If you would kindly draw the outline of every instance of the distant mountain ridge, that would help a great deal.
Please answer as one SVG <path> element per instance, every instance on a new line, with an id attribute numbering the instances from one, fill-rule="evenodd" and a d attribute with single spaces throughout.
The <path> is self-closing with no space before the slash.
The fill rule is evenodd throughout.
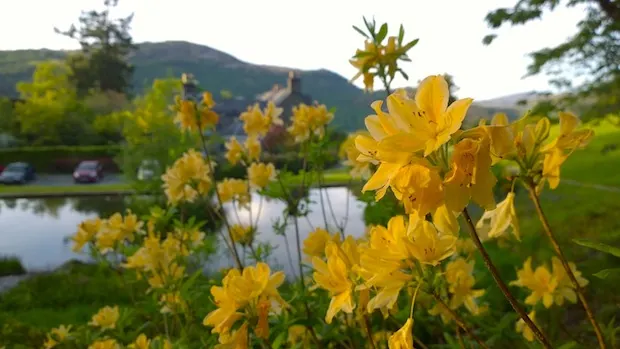
<path id="1" fill-rule="evenodd" d="M 285 85 L 290 70 L 298 70 L 301 74 L 301 83 L 303 92 L 311 95 L 313 99 L 336 109 L 336 116 L 332 124 L 344 130 L 351 131 L 364 128 L 364 118 L 373 111 L 369 107 L 373 100 L 384 98 L 384 91 L 366 92 L 349 82 L 347 78 L 325 69 L 313 70 L 301 70 L 292 68 L 253 64 L 245 62 L 227 53 L 205 46 L 182 41 L 167 41 L 163 42 L 146 42 L 138 45 L 138 49 L 129 59 L 135 67 L 134 88 L 138 94 L 149 86 L 155 78 L 179 77 L 186 72 L 193 73 L 202 87 L 213 92 L 217 96 L 221 90 L 231 91 L 233 95 L 243 97 L 249 101 L 254 100 L 255 96 L 272 88 L 274 84 Z M 39 50 L 0 51 L 0 96 L 18 97 L 14 87 L 18 82 L 30 80 L 36 63 L 41 61 L 63 58 L 71 51 Z M 516 108 L 474 103 L 468 114 L 468 121 L 474 122 L 480 118 L 489 118 L 496 112 L 505 112 L 513 119 L 519 114 Z"/>

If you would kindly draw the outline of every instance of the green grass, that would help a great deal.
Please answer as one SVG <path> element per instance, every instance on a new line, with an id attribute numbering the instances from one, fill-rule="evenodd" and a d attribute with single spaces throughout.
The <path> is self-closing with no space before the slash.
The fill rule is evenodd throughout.
<path id="1" fill-rule="evenodd" d="M 0 256 L 0 277 L 4 276 L 15 275 L 21 275 L 26 273 L 26 271 L 18 257 L 12 256 Z"/>
<path id="2" fill-rule="evenodd" d="M 119 183 L 117 184 L 108 184 L 86 185 L 51 186 L 37 185 L 18 185 L 10 186 L 4 185 L 0 186 L 0 197 L 4 194 L 11 194 L 16 195 L 23 194 L 27 195 L 38 194 L 46 195 L 47 194 L 58 194 L 65 193 L 69 194 L 84 193 L 89 193 L 110 192 L 131 190 L 131 185 L 123 183 Z"/>

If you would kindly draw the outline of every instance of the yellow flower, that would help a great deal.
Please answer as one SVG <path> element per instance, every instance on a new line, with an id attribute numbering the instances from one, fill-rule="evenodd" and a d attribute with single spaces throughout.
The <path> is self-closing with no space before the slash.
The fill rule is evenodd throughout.
<path id="1" fill-rule="evenodd" d="M 89 325 L 97 327 L 101 327 L 103 329 L 114 329 L 119 318 L 119 310 L 118 306 L 111 307 L 107 306 L 102 308 L 94 315 L 89 323 Z"/>
<path id="2" fill-rule="evenodd" d="M 333 113 L 328 111 L 325 105 L 315 105 L 309 106 L 304 104 L 300 104 L 292 109 L 292 125 L 286 130 L 294 137 L 296 142 L 303 142 L 309 139 L 311 135 L 315 135 L 322 139 L 325 131 L 325 126 L 334 118 Z"/>
<path id="3" fill-rule="evenodd" d="M 456 309 L 462 305 L 464 305 L 472 314 L 477 315 L 484 309 L 478 305 L 476 299 L 484 295 L 485 291 L 483 290 L 474 290 L 473 287 L 475 283 L 475 280 L 473 276 L 473 269 L 474 265 L 473 261 L 468 262 L 462 258 L 458 258 L 446 265 L 445 277 L 449 287 L 448 289 L 451 295 L 450 306 L 452 309 Z"/>
<path id="4" fill-rule="evenodd" d="M 325 247 L 329 241 L 333 241 L 340 244 L 340 234 L 331 234 L 327 231 L 321 228 L 317 228 L 312 232 L 310 233 L 303 243 L 303 251 L 306 256 L 311 257 L 323 257 L 325 254 Z"/>
<path id="5" fill-rule="evenodd" d="M 491 170 L 490 141 L 486 133 L 481 129 L 476 128 L 465 132 L 470 137 L 461 139 L 454 147 L 451 162 L 451 169 L 446 175 L 445 181 L 446 199 L 446 205 L 453 211 L 458 212 L 462 211 L 468 203 L 470 198 L 487 210 L 495 208 L 495 201 L 493 195 L 493 188 L 497 181 Z"/>
<path id="6" fill-rule="evenodd" d="M 354 77 L 349 81 L 353 82 L 363 75 L 365 87 L 367 91 L 372 91 L 374 76 L 367 71 L 378 63 L 382 53 L 381 48 L 376 45 L 370 40 L 365 40 L 364 50 L 356 49 L 356 57 L 350 60 L 349 61 L 351 65 L 355 67 L 358 71 Z"/>
<path id="7" fill-rule="evenodd" d="M 226 178 L 217 184 L 217 190 L 221 200 L 223 204 L 230 201 L 236 201 L 240 207 L 245 207 L 249 204 L 250 200 L 250 196 L 248 183 L 246 180 Z"/>
<path id="8" fill-rule="evenodd" d="M 568 157 L 560 148 L 553 148 L 545 154 L 543 162 L 543 170 L 542 172 L 543 178 L 547 180 L 551 189 L 555 189 L 559 185 L 560 179 L 560 167 Z"/>
<path id="9" fill-rule="evenodd" d="M 233 236 L 233 241 L 243 245 L 249 245 L 253 239 L 254 235 L 253 234 L 253 230 L 251 226 L 246 226 L 238 224 L 235 224 L 230 227 L 232 238 Z"/>
<path id="10" fill-rule="evenodd" d="M 88 349 L 120 349 L 120 347 L 118 343 L 113 339 L 103 339 L 101 340 L 97 340 L 90 345 L 89 345 Z"/>
<path id="11" fill-rule="evenodd" d="M 193 202 L 198 196 L 207 194 L 211 187 L 212 183 L 210 167 L 201 154 L 192 149 L 190 149 L 168 169 L 162 177 L 164 189 L 169 202 L 174 205 L 182 201 Z"/>
<path id="12" fill-rule="evenodd" d="M 281 116 L 283 112 L 283 108 L 275 107 L 277 106 L 273 103 L 275 102 L 269 101 L 264 111 L 264 116 L 266 120 L 267 123 L 271 125 L 283 125 L 283 120 L 281 120 L 280 116 Z"/>
<path id="13" fill-rule="evenodd" d="M 494 238 L 502 236 L 510 229 L 518 241 L 520 239 L 518 219 L 515 208 L 514 202 L 515 194 L 511 191 L 504 200 L 498 204 L 495 209 L 485 211 L 479 221 L 477 222 L 476 227 L 481 235 L 485 235 L 489 238 Z"/>
<path id="14" fill-rule="evenodd" d="M 186 304 L 182 298 L 179 292 L 169 292 L 161 295 L 160 299 L 160 303 L 162 306 L 160 310 L 161 314 L 168 313 L 178 313 L 186 308 Z"/>
<path id="15" fill-rule="evenodd" d="M 44 344 L 44 349 L 50 349 L 63 342 L 68 338 L 70 334 L 71 326 L 60 325 L 58 328 L 53 328 L 47 335 L 46 340 Z"/>
<path id="16" fill-rule="evenodd" d="M 261 152 L 261 144 L 257 136 L 250 136 L 246 139 L 245 146 L 246 150 L 247 148 L 247 153 L 248 159 L 249 161 L 258 160 L 259 160 Z"/>
<path id="17" fill-rule="evenodd" d="M 214 349 L 248 349 L 248 325 L 249 324 L 245 323 L 232 334 L 224 334 L 220 335 L 219 340 L 220 344 L 216 345 Z"/>
<path id="18" fill-rule="evenodd" d="M 352 298 L 353 284 L 349 279 L 349 269 L 347 266 L 347 262 L 343 259 L 343 255 L 339 253 L 336 243 L 330 242 L 326 248 L 327 262 L 317 257 L 313 257 L 312 261 L 315 271 L 313 274 L 314 279 L 318 286 L 328 291 L 331 297 L 331 301 L 324 320 L 330 325 L 333 318 L 338 312 L 352 313 L 355 306 Z"/>
<path id="19" fill-rule="evenodd" d="M 542 299 L 543 304 L 546 308 L 550 308 L 554 302 L 554 297 L 558 284 L 557 278 L 544 266 L 537 267 L 535 271 L 531 269 L 531 257 L 525 261 L 523 268 L 517 272 L 518 279 L 509 284 L 528 288 L 532 293 L 526 298 L 525 303 L 529 305 L 535 305 Z"/>
<path id="20" fill-rule="evenodd" d="M 569 302 L 576 303 L 577 299 L 577 295 L 575 291 L 575 288 L 559 258 L 555 257 L 552 257 L 552 275 L 556 278 L 558 286 L 557 286 L 555 298 L 555 303 L 561 307 L 564 303 L 564 299 L 568 300 Z M 570 261 L 568 264 L 580 287 L 584 287 L 589 283 L 587 279 L 583 278 L 580 271 L 578 271 L 575 264 Z"/>
<path id="21" fill-rule="evenodd" d="M 213 333 L 220 333 L 220 341 L 230 339 L 228 333 L 236 321 L 246 315 L 238 310 L 248 307 L 250 312 L 265 317 L 267 312 L 280 310 L 276 306 L 288 306 L 276 289 L 284 282 L 284 272 L 278 272 L 271 274 L 271 270 L 267 264 L 260 262 L 255 266 L 250 266 L 245 268 L 242 273 L 235 269 L 230 270 L 222 282 L 222 286 L 212 286 L 211 292 L 218 308 L 207 315 L 203 321 L 203 325 L 213 327 Z M 267 331 L 265 325 L 266 317 L 260 323 L 262 332 Z M 269 307 L 265 306 L 269 302 Z"/>
<path id="22" fill-rule="evenodd" d="M 571 113 L 565 112 L 559 112 L 560 126 L 560 133 L 556 139 L 542 148 L 540 152 L 545 152 L 555 148 L 562 150 L 572 150 L 585 147 L 594 136 L 594 131 L 590 129 L 576 130 L 576 129 L 580 122 L 578 117 Z"/>
<path id="23" fill-rule="evenodd" d="M 276 173 L 276 169 L 272 163 L 264 164 L 266 163 L 252 163 L 248 168 L 248 179 L 251 186 L 258 189 L 262 189 L 266 187 L 269 183 L 275 179 Z"/>
<path id="24" fill-rule="evenodd" d="M 364 192 L 368 190 L 377 190 L 376 195 L 376 200 L 381 199 L 385 193 L 388 186 L 392 189 L 396 198 L 403 202 L 406 212 L 423 216 L 441 206 L 444 198 L 444 191 L 441 179 L 437 170 L 431 166 L 425 159 L 418 159 L 404 166 L 397 164 L 382 163 L 374 174 L 365 185 L 362 190 Z"/>
<path id="25" fill-rule="evenodd" d="M 523 319 L 519 319 L 516 324 L 516 332 L 518 333 L 522 333 L 525 339 L 530 342 L 533 342 L 535 338 L 534 339 L 534 334 L 530 327 L 526 325 Z M 531 311 L 528 315 L 529 318 L 538 326 L 535 319 L 536 312 L 535 311 Z"/>
<path id="26" fill-rule="evenodd" d="M 179 123 L 182 129 L 190 131 L 203 130 L 206 128 L 215 126 L 219 120 L 218 114 L 211 110 L 215 105 L 211 95 L 209 92 L 205 92 L 203 96 L 203 101 L 201 105 L 197 106 L 195 102 L 188 100 L 181 100 L 177 101 L 177 115 L 175 119 L 175 122 Z"/>
<path id="27" fill-rule="evenodd" d="M 238 117 L 244 122 L 244 130 L 248 136 L 265 136 L 269 130 L 271 125 L 268 120 L 263 114 L 257 102 L 254 106 L 249 106 L 247 110 Z"/>
<path id="28" fill-rule="evenodd" d="M 345 160 L 343 164 L 352 168 L 350 173 L 353 178 L 366 178 L 370 177 L 371 171 L 370 166 L 370 162 L 366 161 L 360 161 L 359 158 L 362 154 L 356 146 L 355 141 L 358 136 L 367 136 L 367 132 L 359 132 L 348 135 L 347 139 L 340 145 L 339 154 L 340 158 Z"/>
<path id="29" fill-rule="evenodd" d="M 448 107 L 449 92 L 448 85 L 443 75 L 433 75 L 424 79 L 419 85 L 415 97 L 415 101 L 409 99 L 404 91 L 394 93 L 388 97 L 388 107 L 389 113 L 395 120 L 400 132 L 381 141 L 402 151 L 415 152 L 423 150 L 425 157 L 447 142 L 454 133 L 458 131 L 473 100 L 469 98 L 457 100 Z"/>
<path id="30" fill-rule="evenodd" d="M 410 240 L 406 240 L 406 246 L 410 254 L 422 264 L 437 265 L 441 261 L 449 257 L 455 253 L 455 248 L 457 237 L 450 234 L 440 234 L 432 223 L 411 215 L 410 219 L 408 235 Z"/>
<path id="31" fill-rule="evenodd" d="M 412 333 L 413 319 L 408 318 L 405 324 L 396 332 L 389 338 L 388 344 L 390 349 L 413 349 L 413 338 Z"/>
<path id="32" fill-rule="evenodd" d="M 307 348 L 310 344 L 310 336 L 309 332 L 306 327 L 307 326 L 301 325 L 293 325 L 288 328 L 288 333 L 287 342 L 294 348 L 299 342 L 302 348 Z"/>
<path id="33" fill-rule="evenodd" d="M 135 342 L 129 345 L 129 349 L 149 349 L 150 347 L 151 342 L 146 335 L 142 333 L 136 338 Z"/>
<path id="34" fill-rule="evenodd" d="M 225 156 L 228 162 L 232 165 L 236 165 L 242 158 L 244 151 L 242 145 L 238 141 L 235 136 L 231 136 L 229 141 L 225 143 L 225 147 L 227 150 Z"/>
<path id="35" fill-rule="evenodd" d="M 100 230 L 102 226 L 102 220 L 97 218 L 86 220 L 79 224 L 77 233 L 72 237 L 74 243 L 72 249 L 75 253 L 76 252 L 80 251 L 87 243 L 91 242 Z"/>

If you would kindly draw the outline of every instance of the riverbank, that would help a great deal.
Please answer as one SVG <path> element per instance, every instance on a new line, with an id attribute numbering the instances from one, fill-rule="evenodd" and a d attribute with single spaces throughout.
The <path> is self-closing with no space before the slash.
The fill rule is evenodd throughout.
<path id="1" fill-rule="evenodd" d="M 64 185 L 60 186 L 56 185 L 23 185 L 7 186 L 5 185 L 0 187 L 0 199 L 35 198 L 63 197 L 70 196 L 95 196 L 118 195 L 128 195 L 136 193 L 128 183 L 118 183 L 116 184 L 86 185 Z"/>
<path id="2" fill-rule="evenodd" d="M 0 185 L 0 199 L 37 198 L 70 197 L 102 196 L 131 195 L 137 193 L 129 183 L 112 183 L 110 184 L 81 184 L 59 185 L 42 185 L 38 184 L 22 185 Z M 348 185 L 353 181 L 346 169 L 334 169 L 326 171 L 322 187 L 336 187 Z M 298 175 L 290 178 L 286 183 L 292 186 L 301 184 L 302 180 L 302 176 Z"/>

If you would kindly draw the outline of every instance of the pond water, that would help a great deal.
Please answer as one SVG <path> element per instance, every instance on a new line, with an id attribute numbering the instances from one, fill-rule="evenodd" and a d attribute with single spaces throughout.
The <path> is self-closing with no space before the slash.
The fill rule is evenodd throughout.
<path id="1" fill-rule="evenodd" d="M 71 259 L 88 260 L 86 256 L 72 252 L 70 244 L 65 242 L 66 238 L 74 233 L 78 224 L 83 220 L 99 216 L 106 217 L 115 212 L 124 210 L 125 202 L 122 197 L 102 197 L 31 199 L 0 199 L 0 255 L 11 255 L 19 257 L 28 271 L 48 270 L 59 266 Z M 258 220 L 258 230 L 257 241 L 270 243 L 274 248 L 268 261 L 272 265 L 292 276 L 297 273 L 297 257 L 295 241 L 295 229 L 292 221 L 287 222 L 286 239 L 275 234 L 272 226 L 274 221 L 282 215 L 285 205 L 280 201 L 261 197 L 257 195 L 252 200 L 252 220 Z M 363 211 L 364 205 L 346 188 L 328 188 L 322 190 L 323 199 L 327 207 L 326 214 L 330 227 L 335 228 L 348 216 L 345 233 L 360 237 L 364 232 Z M 315 227 L 324 227 L 324 221 L 320 203 L 319 189 L 310 190 L 311 213 L 299 219 L 300 238 L 302 242 Z M 225 245 L 220 243 L 215 254 L 206 263 L 206 269 L 215 270 L 232 265 L 232 260 Z M 225 206 L 226 213 L 232 223 L 236 223 L 238 218 L 244 223 L 249 222 L 250 211 L 238 211 L 236 215 L 230 206 Z M 328 208 L 328 195 L 332 210 Z M 334 218 L 339 222 L 334 224 Z"/>

